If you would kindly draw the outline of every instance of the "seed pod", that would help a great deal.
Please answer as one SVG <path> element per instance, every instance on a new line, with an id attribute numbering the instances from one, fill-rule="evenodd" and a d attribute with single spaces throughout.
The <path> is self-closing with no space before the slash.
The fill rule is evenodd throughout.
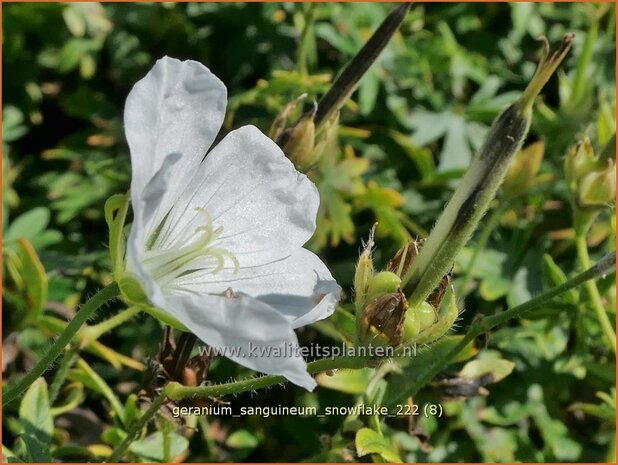
<path id="1" fill-rule="evenodd" d="M 382 295 L 395 292 L 399 289 L 401 281 L 400 277 L 394 273 L 387 271 L 383 271 L 378 273 L 370 279 L 369 285 L 367 289 L 367 301 L 370 302 Z"/>
<path id="2" fill-rule="evenodd" d="M 447 274 L 443 277 L 438 286 L 432 293 L 428 296 L 427 301 L 434 309 L 439 309 L 446 293 L 451 287 L 452 267 Z"/>
<path id="3" fill-rule="evenodd" d="M 418 255 L 420 247 L 424 241 L 410 241 L 396 252 L 395 256 L 391 259 L 387 265 L 387 270 L 397 274 L 400 277 L 406 273 L 414 259 Z"/>
<path id="4" fill-rule="evenodd" d="M 423 302 L 420 306 L 413 308 L 408 307 L 408 311 L 404 323 L 404 341 L 407 343 L 415 343 L 418 334 L 435 324 L 437 319 L 437 314 L 435 309 L 427 302 Z"/>
<path id="5" fill-rule="evenodd" d="M 368 304 L 364 310 L 362 318 L 362 331 L 363 341 L 374 344 L 385 345 L 396 347 L 400 345 L 403 339 L 404 331 L 404 322 L 408 306 L 405 295 L 399 290 L 392 293 L 382 295 Z"/>
<path id="6" fill-rule="evenodd" d="M 438 313 L 437 321 L 432 325 L 426 329 L 421 331 L 414 342 L 418 344 L 429 344 L 435 341 L 447 333 L 457 319 L 459 312 L 457 306 L 453 288 L 450 286 L 445 296 Z"/>
<path id="7" fill-rule="evenodd" d="M 484 143 L 437 222 L 423 247 L 402 280 L 411 306 L 416 306 L 427 299 L 453 264 L 455 258 L 468 240 L 486 211 L 504 177 L 512 159 L 522 145 L 530 125 L 533 105 L 536 97 L 565 56 L 570 48 L 574 36 L 570 33 L 564 39 L 560 47 L 550 56 L 547 40 L 544 39 L 544 53 L 536 72 L 528 86 L 518 100 L 497 117 L 489 130 Z"/>

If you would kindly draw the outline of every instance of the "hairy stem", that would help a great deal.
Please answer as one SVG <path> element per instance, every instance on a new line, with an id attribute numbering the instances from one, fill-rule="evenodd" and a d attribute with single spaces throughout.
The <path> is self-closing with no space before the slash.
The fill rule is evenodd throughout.
<path id="1" fill-rule="evenodd" d="M 615 253 L 606 256 L 595 265 L 584 272 L 543 294 L 521 305 L 501 313 L 479 320 L 469 331 L 459 344 L 448 353 L 437 360 L 435 364 L 423 373 L 411 388 L 402 393 L 392 404 L 400 403 L 406 398 L 415 394 L 446 366 L 449 360 L 453 358 L 475 338 L 488 330 L 513 318 L 517 318 L 575 287 L 587 281 L 615 270 L 616 258 Z M 126 437 L 110 456 L 107 462 L 116 462 L 121 459 L 138 433 L 156 414 L 167 398 L 175 401 L 188 398 L 201 397 L 215 397 L 244 392 L 266 387 L 285 382 L 285 378 L 281 376 L 269 375 L 215 386 L 187 387 L 175 382 L 169 383 L 160 395 L 156 397 L 150 407 L 130 429 Z M 343 356 L 338 358 L 317 360 L 308 364 L 307 369 L 311 374 L 336 369 L 359 369 L 367 366 L 368 358 Z"/>
<path id="2" fill-rule="evenodd" d="M 163 392 L 155 398 L 150 406 L 136 422 L 129 429 L 125 438 L 114 450 L 106 461 L 108 463 L 118 463 L 133 442 L 134 439 L 139 433 L 156 414 L 163 403 L 165 402 L 166 398 L 165 394 Z"/>
<path id="3" fill-rule="evenodd" d="M 217 397 L 230 394 L 235 394 L 263 388 L 286 382 L 286 377 L 275 375 L 266 375 L 268 376 L 256 377 L 229 383 L 217 385 L 192 387 L 186 386 L 173 382 L 169 383 L 164 390 L 165 394 L 171 399 L 176 401 L 187 398 L 198 397 Z M 362 357 L 342 356 L 340 357 L 317 360 L 307 364 L 307 371 L 311 374 L 338 369 L 357 369 L 367 366 L 367 357 Z"/>
<path id="4" fill-rule="evenodd" d="M 95 370 L 84 360 L 80 358 L 77 362 L 77 366 L 82 370 L 96 387 L 98 390 L 109 402 L 116 415 L 124 422 L 124 408 L 122 404 L 111 388 Z"/>
<path id="5" fill-rule="evenodd" d="M 614 330 L 602 301 L 602 299 L 595 281 L 589 281 L 584 284 L 590 298 L 592 306 L 600 325 L 603 336 L 607 345 L 616 354 L 616 336 Z M 575 240 L 576 244 L 578 259 L 582 268 L 586 269 L 590 267 L 590 261 L 585 235 L 578 235 Z"/>
<path id="6" fill-rule="evenodd" d="M 53 405 L 57 398 L 61 388 L 71 368 L 77 359 L 78 357 L 78 352 L 77 348 L 73 346 L 65 353 L 61 360 L 59 368 L 49 389 L 49 406 Z"/>
<path id="7" fill-rule="evenodd" d="M 432 365 L 419 375 L 415 383 L 409 388 L 402 391 L 398 397 L 391 401 L 389 406 L 403 403 L 406 398 L 415 396 L 421 388 L 427 384 L 441 371 L 446 367 L 450 360 L 457 356 L 464 348 L 478 336 L 512 319 L 521 317 L 528 312 L 542 306 L 556 297 L 588 281 L 605 275 L 611 272 L 615 272 L 616 260 L 615 251 L 604 257 L 595 265 L 576 276 L 540 295 L 522 304 L 491 316 L 478 318 L 475 323 L 471 326 L 461 341 L 450 351 L 441 357 L 437 358 Z"/>
<path id="8" fill-rule="evenodd" d="M 33 369 L 17 382 L 15 386 L 4 393 L 3 398 L 3 406 L 5 406 L 22 395 L 37 378 L 41 376 L 54 362 L 64 349 L 72 340 L 78 331 L 87 320 L 93 316 L 97 309 L 110 300 L 118 296 L 119 292 L 118 285 L 114 282 L 101 290 L 85 303 L 82 308 L 78 311 L 75 317 L 67 326 L 50 349 L 39 361 Z"/>
<path id="9" fill-rule="evenodd" d="M 84 328 L 83 333 L 85 340 L 89 342 L 97 340 L 103 335 L 137 315 L 141 310 L 137 307 L 130 307 L 112 317 L 100 323 Z"/>
<path id="10" fill-rule="evenodd" d="M 307 60 L 309 45 L 309 40 L 311 36 L 311 30 L 312 30 L 315 17 L 316 3 L 310 3 L 309 5 L 301 4 L 301 8 L 305 8 L 303 16 L 304 20 L 303 28 L 300 37 L 300 42 L 298 50 L 297 66 L 300 73 L 306 76 L 307 72 Z"/>

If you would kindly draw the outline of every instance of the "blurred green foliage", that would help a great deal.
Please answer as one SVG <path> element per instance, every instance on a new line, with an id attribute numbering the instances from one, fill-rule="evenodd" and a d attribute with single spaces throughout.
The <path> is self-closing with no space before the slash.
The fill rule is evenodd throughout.
<path id="1" fill-rule="evenodd" d="M 291 101 L 306 92 L 305 109 L 328 90 L 330 82 L 360 48 L 393 6 L 379 3 L 322 4 L 199 3 L 177 4 L 3 3 L 3 308 L 3 371 L 5 381 L 28 369 L 88 294 L 111 277 L 103 204 L 110 195 L 127 191 L 131 168 L 122 127 L 123 103 L 132 85 L 163 55 L 203 62 L 226 84 L 230 98 L 224 132 L 249 122 L 267 132 L 275 116 Z M 564 152 L 588 126 L 597 150 L 605 146 L 615 131 L 615 8 L 611 3 L 414 4 L 403 25 L 342 110 L 338 137 L 327 146 L 319 165 L 310 173 L 322 196 L 317 232 L 309 245 L 326 259 L 339 283 L 349 291 L 361 239 L 378 220 L 376 262 L 384 265 L 402 243 L 429 232 L 495 116 L 515 99 L 533 73 L 539 46 L 534 38 L 544 33 L 553 44 L 569 31 L 576 33 L 575 46 L 558 78 L 551 81 L 536 109 L 529 141 L 544 140 L 544 154 L 534 182 L 516 197 L 498 196 L 488 237 L 473 239 L 454 267 L 464 328 L 476 314 L 489 314 L 525 301 L 577 272 L 568 192 L 561 169 Z M 133 460 L 241 461 L 353 460 L 426 461 L 611 461 L 615 428 L 615 358 L 604 347 L 584 290 L 574 290 L 519 324 L 501 328 L 456 364 L 476 355 L 494 367 L 513 361 L 512 374 L 488 387 L 489 395 L 448 401 L 433 384 L 414 401 L 444 405 L 444 415 L 379 419 L 371 416 L 194 418 L 178 432 L 174 419 L 159 419 L 157 429 L 134 443 L 129 451 Z M 68 356 L 29 389 L 21 404 L 5 410 L 3 455 L 32 461 L 97 460 L 107 456 L 139 415 L 138 387 L 144 362 L 156 352 L 162 329 L 152 318 L 140 316 L 94 342 L 80 341 L 86 349 L 77 362 Z M 287 405 L 323 407 L 382 402 L 388 380 L 394 389 L 398 378 L 382 368 L 319 377 L 322 388 L 311 394 L 295 388 L 278 388 L 232 399 L 234 405 Z M 599 217 L 588 239 L 594 258 L 612 249 L 615 241 L 615 210 L 609 209 Z M 343 310 L 331 319 L 301 331 L 300 341 L 345 339 Z M 212 364 L 210 378 L 219 381 L 246 374 L 247 370 L 219 358 Z M 611 277 L 598 283 L 611 317 L 615 318 L 615 288 Z"/>

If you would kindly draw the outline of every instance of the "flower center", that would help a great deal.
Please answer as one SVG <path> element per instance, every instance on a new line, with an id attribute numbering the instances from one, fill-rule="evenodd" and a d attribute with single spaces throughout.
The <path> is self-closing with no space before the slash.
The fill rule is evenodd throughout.
<path id="1" fill-rule="evenodd" d="M 200 271 L 206 271 L 210 274 L 217 274 L 223 269 L 227 260 L 231 261 L 234 267 L 234 274 L 239 271 L 239 263 L 235 256 L 228 250 L 214 246 L 214 242 L 220 237 L 223 231 L 222 227 L 215 228 L 209 214 L 202 208 L 196 208 L 197 212 L 203 215 L 206 222 L 195 228 L 189 239 L 180 246 L 163 249 L 156 249 L 156 237 L 163 227 L 158 227 L 153 236 L 147 243 L 154 245 L 145 252 L 143 262 L 150 272 L 155 280 L 161 287 L 165 287 L 179 278 Z"/>

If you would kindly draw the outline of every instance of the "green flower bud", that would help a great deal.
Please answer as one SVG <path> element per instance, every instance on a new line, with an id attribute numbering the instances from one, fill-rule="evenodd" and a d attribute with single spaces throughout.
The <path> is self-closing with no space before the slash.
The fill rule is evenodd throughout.
<path id="1" fill-rule="evenodd" d="M 589 173 L 582 177 L 579 185 L 577 202 L 580 207 L 585 210 L 596 209 L 605 209 L 611 202 L 615 201 L 616 193 L 616 175 L 613 160 L 609 159 L 606 162 L 606 168 L 600 171 L 594 171 Z"/>
<path id="2" fill-rule="evenodd" d="M 334 140 L 337 134 L 339 119 L 339 110 L 336 110 L 330 118 L 319 126 L 316 130 L 316 139 L 314 151 L 315 162 L 319 161 L 327 145 Z"/>
<path id="3" fill-rule="evenodd" d="M 584 135 L 583 140 L 570 150 L 566 157 L 564 167 L 566 180 L 573 200 L 574 207 L 583 213 L 586 218 L 594 218 L 597 212 L 604 210 L 608 205 L 615 200 L 616 192 L 616 177 L 613 159 L 603 158 L 595 155 L 593 147 L 588 136 Z M 588 219 L 588 223 L 592 220 Z"/>
<path id="4" fill-rule="evenodd" d="M 368 241 L 364 246 L 363 251 L 360 256 L 355 271 L 354 282 L 355 304 L 357 312 L 362 311 L 367 301 L 367 295 L 370 282 L 373 276 L 374 270 L 372 255 L 372 251 L 374 244 L 374 237 L 376 225 L 374 225 L 370 232 Z"/>
<path id="5" fill-rule="evenodd" d="M 585 134 L 582 140 L 572 147 L 566 157 L 564 165 L 565 176 L 571 192 L 574 193 L 577 191 L 577 183 L 582 177 L 594 170 L 598 167 L 597 157 L 595 156 L 592 144 L 587 134 Z"/>

